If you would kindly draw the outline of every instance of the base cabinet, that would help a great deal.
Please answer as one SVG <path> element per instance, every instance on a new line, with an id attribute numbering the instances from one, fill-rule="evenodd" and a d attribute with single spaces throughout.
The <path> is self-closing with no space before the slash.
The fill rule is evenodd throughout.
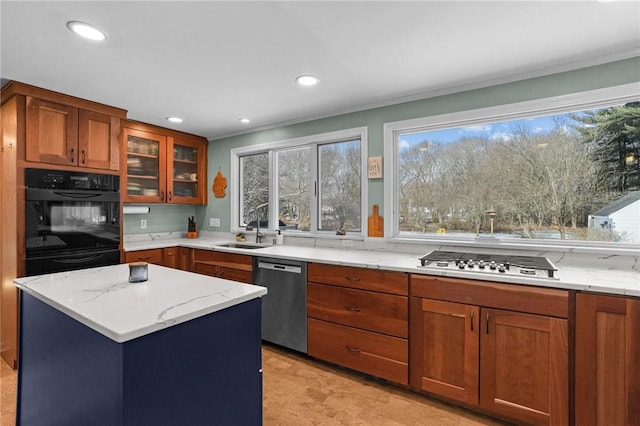
<path id="1" fill-rule="evenodd" d="M 252 273 L 252 256 L 239 254 L 197 249 L 193 249 L 193 272 L 199 273 L 225 279 L 251 284 L 253 280 Z"/>
<path id="2" fill-rule="evenodd" d="M 479 408 L 483 411 L 521 424 L 534 425 L 569 425 L 568 322 L 566 318 L 507 310 L 519 306 L 534 311 L 537 290 L 528 295 L 522 286 L 502 285 L 506 292 L 500 297 L 501 285 L 474 283 L 469 281 L 412 276 L 412 296 L 410 304 L 410 383 L 411 387 Z M 431 294 L 439 296 L 441 284 L 450 286 L 452 301 L 429 298 Z M 567 303 L 567 292 L 559 290 L 556 296 Z M 554 293 L 544 290 L 541 299 L 553 297 Z M 492 294 L 491 299 L 485 299 L 484 294 Z M 461 303 L 475 300 L 477 304 Z M 497 309 L 503 303 L 507 309 Z M 557 313 L 564 316 L 565 309 Z"/>
<path id="3" fill-rule="evenodd" d="M 576 300 L 575 411 L 576 425 L 585 426 L 631 426 L 640 424 L 640 299 L 587 294 L 577 294 Z"/>
<path id="4" fill-rule="evenodd" d="M 121 343 L 114 341 L 26 293 L 21 294 L 21 315 L 20 367 L 18 375 L 17 425 L 45 426 L 58 425 L 108 425 L 112 426 L 181 425 L 262 425 L 261 299 L 255 299 Z"/>
<path id="5" fill-rule="evenodd" d="M 408 279 L 406 274 L 386 271 L 308 263 L 307 268 L 307 296 L 308 354 L 313 357 L 394 382 L 406 385 L 408 381 Z"/>
<path id="6" fill-rule="evenodd" d="M 568 379 L 568 325 L 565 319 L 484 308 L 481 310 L 480 345 L 480 407 L 488 411 L 510 419 L 515 419 L 525 424 L 540 425 L 565 425 L 569 424 Z"/>
<path id="7" fill-rule="evenodd" d="M 163 249 L 163 266 L 164 266 L 187 271 L 192 271 L 192 249 L 184 247 L 168 247 Z"/>
<path id="8" fill-rule="evenodd" d="M 478 404 L 479 368 L 479 327 L 480 307 L 429 299 L 413 297 L 411 301 L 411 322 L 410 326 L 411 358 L 410 383 L 413 387 L 474 406 Z"/>
<path id="9" fill-rule="evenodd" d="M 125 252 L 125 259 L 126 263 L 137 262 L 146 262 L 155 264 L 159 265 L 163 265 L 163 249 L 160 248 L 156 249 L 151 249 Z"/>

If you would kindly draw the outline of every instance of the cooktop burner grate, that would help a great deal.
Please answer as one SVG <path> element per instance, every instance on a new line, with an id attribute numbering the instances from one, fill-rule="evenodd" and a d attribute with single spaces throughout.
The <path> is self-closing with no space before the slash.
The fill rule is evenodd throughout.
<path id="1" fill-rule="evenodd" d="M 455 268 L 461 270 L 474 270 L 478 272 L 498 271 L 504 273 L 508 272 L 513 274 L 518 273 L 525 275 L 536 275 L 542 273 L 550 278 L 554 278 L 554 272 L 558 270 L 546 257 L 540 256 L 529 256 L 507 255 L 480 253 L 472 253 L 448 251 L 439 251 L 435 250 L 419 258 L 423 267 L 444 268 Z"/>

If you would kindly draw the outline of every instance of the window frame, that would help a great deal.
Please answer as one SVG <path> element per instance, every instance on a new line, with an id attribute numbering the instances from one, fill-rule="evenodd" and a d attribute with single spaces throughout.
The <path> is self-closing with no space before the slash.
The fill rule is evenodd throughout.
<path id="1" fill-rule="evenodd" d="M 318 146 L 327 144 L 359 139 L 360 143 L 361 188 L 360 189 L 361 215 L 360 232 L 348 232 L 348 235 L 361 237 L 366 235 L 368 200 L 368 180 L 364 174 L 368 156 L 368 128 L 365 126 L 318 134 L 234 148 L 230 150 L 230 174 L 236 179 L 230 179 L 230 232 L 245 232 L 245 228 L 240 222 L 240 210 L 241 198 L 240 194 L 242 177 L 241 178 L 240 158 L 244 156 L 262 153 L 269 153 L 269 228 L 263 231 L 270 233 L 275 233 L 277 228 L 272 225 L 278 222 L 278 211 L 274 208 L 278 202 L 278 196 L 276 152 L 307 146 L 311 147 L 311 163 L 310 172 L 314 185 L 318 185 L 319 174 L 318 157 Z M 319 214 L 318 209 L 318 191 L 316 186 L 315 194 L 310 192 L 310 215 L 311 227 L 310 231 L 292 230 L 282 230 L 288 236 L 314 237 L 321 236 L 326 237 L 335 235 L 335 231 L 322 231 L 318 229 Z"/>
<path id="2" fill-rule="evenodd" d="M 471 238 L 431 235 L 400 235 L 399 230 L 399 192 L 398 141 L 401 134 L 423 131 L 431 131 L 526 118 L 537 116 L 567 113 L 612 106 L 640 100 L 640 82 L 551 97 L 474 109 L 385 123 L 384 128 L 384 208 L 385 226 L 385 240 L 397 242 L 426 242 L 441 245 L 472 245 L 480 247 L 493 247 L 497 246 L 515 248 L 541 248 L 565 250 L 569 248 L 583 248 L 589 251 L 606 251 L 612 249 L 625 253 L 638 250 L 640 244 L 632 244 L 592 241 L 525 240 L 517 242 L 512 240 L 482 237 Z"/>

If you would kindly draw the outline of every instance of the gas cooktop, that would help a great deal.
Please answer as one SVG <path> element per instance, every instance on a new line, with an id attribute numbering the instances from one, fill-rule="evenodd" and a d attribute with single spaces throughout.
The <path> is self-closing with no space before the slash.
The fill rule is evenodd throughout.
<path id="1" fill-rule="evenodd" d="M 444 269 L 493 274 L 519 275 L 531 277 L 557 279 L 553 274 L 558 270 L 546 257 L 538 256 L 499 255 L 495 254 L 454 252 L 445 251 L 433 251 L 419 258 L 422 267 L 433 269 Z"/>

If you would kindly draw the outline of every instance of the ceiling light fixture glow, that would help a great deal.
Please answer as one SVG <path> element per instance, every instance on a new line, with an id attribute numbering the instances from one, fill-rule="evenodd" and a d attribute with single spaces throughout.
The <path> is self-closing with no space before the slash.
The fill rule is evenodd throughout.
<path id="1" fill-rule="evenodd" d="M 299 84 L 303 86 L 313 86 L 319 83 L 319 79 L 317 77 L 310 75 L 301 75 L 297 77 L 296 77 L 295 81 Z"/>
<path id="2" fill-rule="evenodd" d="M 95 41 L 101 41 L 106 39 L 106 33 L 92 25 L 83 22 L 75 21 L 71 21 L 67 23 L 68 29 L 74 33 L 84 38 Z"/>
<path id="3" fill-rule="evenodd" d="M 250 119 L 248 118 L 239 118 L 239 121 L 244 124 L 246 124 L 250 123 Z"/>
<path id="4" fill-rule="evenodd" d="M 171 116 L 173 117 L 167 117 L 167 120 L 173 123 L 182 123 L 183 121 L 183 119 L 179 117 L 175 117 Z"/>

